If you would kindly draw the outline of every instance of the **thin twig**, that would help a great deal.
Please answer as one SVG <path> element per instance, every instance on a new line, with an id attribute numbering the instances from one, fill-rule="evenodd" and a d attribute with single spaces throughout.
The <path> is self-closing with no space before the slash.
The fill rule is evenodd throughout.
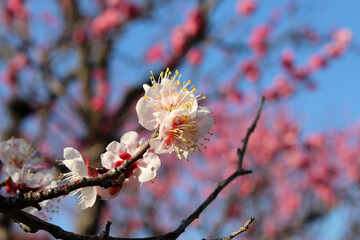
<path id="1" fill-rule="evenodd" d="M 241 149 L 239 147 L 238 152 L 239 161 L 238 166 L 238 170 L 243 170 L 243 161 L 245 154 L 245 153 L 247 146 L 248 141 L 250 136 L 255 129 L 258 121 L 260 117 L 263 106 L 265 102 L 265 98 L 264 95 L 261 99 L 261 100 L 255 119 L 252 124 L 248 129 L 245 138 L 242 140 L 243 144 L 243 145 Z"/>
<path id="2" fill-rule="evenodd" d="M 250 225 L 254 220 L 254 219 L 252 216 L 242 227 L 228 236 L 227 237 L 216 239 L 219 240 L 230 240 L 237 236 L 238 235 L 248 230 Z"/>

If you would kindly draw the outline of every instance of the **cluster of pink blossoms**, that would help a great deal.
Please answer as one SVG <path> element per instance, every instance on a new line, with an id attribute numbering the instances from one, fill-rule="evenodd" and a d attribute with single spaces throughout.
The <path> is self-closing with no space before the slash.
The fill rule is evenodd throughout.
<path id="1" fill-rule="evenodd" d="M 122 165 L 125 161 L 130 159 L 149 141 L 150 147 L 142 156 L 127 169 L 128 177 L 124 181 L 106 189 L 100 186 L 86 187 L 73 191 L 70 196 L 80 192 L 79 201 L 82 209 L 92 207 L 99 195 L 104 201 L 114 198 L 122 191 L 131 196 L 138 193 L 143 183 L 154 179 L 161 164 L 158 154 L 176 152 L 179 159 L 187 160 L 192 152 L 199 151 L 202 145 L 201 140 L 207 135 L 214 124 L 214 120 L 210 115 L 210 108 L 198 106 L 198 100 L 206 98 L 201 94 L 196 95 L 197 88 L 192 85 L 192 81 L 180 82 L 181 75 L 176 71 L 173 77 L 168 68 L 165 73 L 161 73 L 157 82 L 152 74 L 151 78 L 152 86 L 144 84 L 145 94 L 138 102 L 136 108 L 140 124 L 148 130 L 156 131 L 156 136 L 148 140 L 140 139 L 138 133 L 131 131 L 126 133 L 121 137 L 120 142 L 114 141 L 109 144 L 101 157 L 102 168 L 90 168 L 90 158 L 84 159 L 78 150 L 68 147 L 64 149 L 64 160 L 61 161 L 70 171 L 62 176 L 63 181 L 72 183 L 87 178 L 97 177 L 112 169 Z M 5 165 L 2 171 L 12 178 L 6 187 L 7 192 L 14 193 L 21 191 L 34 191 L 54 186 L 54 170 L 35 169 L 33 165 L 37 165 L 40 160 L 31 146 L 21 139 L 13 139 L 0 144 L 0 159 Z M 112 179 L 113 183 L 118 179 Z"/>

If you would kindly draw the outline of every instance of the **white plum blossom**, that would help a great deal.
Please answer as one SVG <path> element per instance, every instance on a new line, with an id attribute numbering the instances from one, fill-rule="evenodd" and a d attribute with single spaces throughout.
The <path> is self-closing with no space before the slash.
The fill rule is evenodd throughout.
<path id="1" fill-rule="evenodd" d="M 113 198 L 117 196 L 121 190 L 126 194 L 132 196 L 138 193 L 143 182 L 150 181 L 156 177 L 156 173 L 160 166 L 161 165 L 159 157 L 155 154 L 151 152 L 147 151 L 139 160 L 132 164 L 128 170 L 128 173 L 130 173 L 130 177 L 126 178 L 122 184 L 122 186 L 116 187 L 111 187 L 98 192 L 99 195 L 105 200 Z M 120 142 L 114 141 L 109 144 L 106 149 L 107 151 L 101 155 L 101 161 L 103 166 L 107 169 L 111 169 L 119 166 L 123 164 L 125 160 L 129 159 L 139 150 L 142 145 L 146 143 L 145 139 L 138 140 L 139 136 L 137 132 L 131 131 L 124 134 L 121 138 Z"/>
<path id="2" fill-rule="evenodd" d="M 43 190 L 57 186 L 56 182 L 54 178 L 55 174 L 55 168 L 47 169 L 43 168 L 43 159 L 32 146 L 23 139 L 13 138 L 0 143 L 0 159 L 4 164 L 2 171 L 10 177 L 10 179 L 5 186 L 7 193 L 14 195 L 20 191 L 25 192 L 32 191 Z M 46 219 L 45 213 L 39 211 L 33 207 L 23 209 L 28 212 L 39 216 Z M 49 208 L 50 200 L 46 200 L 39 203 L 41 207 Z"/>
<path id="3" fill-rule="evenodd" d="M 150 144 L 156 153 L 163 153 L 176 151 L 178 158 L 187 160 L 192 152 L 201 151 L 199 145 L 203 145 L 199 141 L 199 139 L 207 135 L 214 124 L 214 120 L 210 115 L 211 111 L 205 107 L 198 107 L 195 118 L 191 118 L 187 111 L 184 109 L 178 109 L 173 111 L 163 119 L 163 123 L 160 124 L 159 133 L 157 137 L 150 140 Z"/>
<path id="4" fill-rule="evenodd" d="M 198 89 L 188 85 L 193 84 L 191 80 L 181 83 L 180 80 L 181 75 L 176 71 L 174 76 L 170 77 L 171 73 L 167 70 L 165 74 L 161 73 L 158 82 L 155 81 L 154 76 L 150 77 L 152 81 L 152 86 L 145 84 L 143 86 L 145 93 L 144 97 L 140 98 L 136 106 L 139 122 L 142 126 L 148 130 L 154 130 L 163 122 L 162 119 L 170 112 L 176 109 L 187 109 L 188 113 L 191 118 L 195 117 L 198 105 L 197 98 L 206 98 L 201 94 L 195 97 L 194 93 Z"/>
<path id="5" fill-rule="evenodd" d="M 80 153 L 76 149 L 69 147 L 64 149 L 64 160 L 60 161 L 68 168 L 69 168 L 70 172 L 64 174 L 62 178 L 66 181 L 73 182 L 80 180 L 85 177 L 94 177 L 98 174 L 93 169 L 89 167 L 89 158 L 85 163 Z M 80 191 L 79 201 L 80 203 L 81 209 L 85 209 L 94 205 L 97 195 L 97 187 L 85 187 L 74 191 L 69 195 L 73 195 Z"/>
<path id="6" fill-rule="evenodd" d="M 54 178 L 55 172 L 55 168 L 47 169 L 41 168 L 43 163 L 43 159 L 31 145 L 22 139 L 13 138 L 0 143 L 0 159 L 4 164 L 2 171 L 9 176 L 11 179 L 5 187 L 8 193 L 15 194 L 20 190 L 25 192 L 28 191 L 43 190 L 54 185 L 55 181 Z"/>
<path id="7" fill-rule="evenodd" d="M 150 140 L 150 145 L 157 154 L 176 151 L 177 155 L 179 159 L 188 159 L 191 152 L 200 151 L 200 139 L 206 136 L 214 125 L 214 121 L 210 114 L 211 110 L 205 107 L 198 106 L 198 100 L 206 98 L 201 94 L 197 95 L 193 94 L 198 90 L 192 84 L 191 80 L 181 83 L 180 79 L 181 75 L 176 71 L 174 76 L 171 76 L 171 73 L 168 69 L 165 74 L 161 73 L 158 82 L 151 76 L 153 86 L 144 85 L 145 95 L 137 102 L 136 109 L 140 123 L 145 129 L 152 130 L 159 128 L 159 136 Z"/>
<path id="8" fill-rule="evenodd" d="M 39 190 L 43 190 L 47 188 L 54 183 L 55 170 L 54 168 L 48 169 L 34 169 L 22 167 L 23 168 L 17 168 L 10 165 L 5 165 L 3 168 L 4 173 L 11 177 L 11 180 L 13 184 L 13 187 L 17 186 L 21 191 Z"/>
<path id="9" fill-rule="evenodd" d="M 29 167 L 36 165 L 42 164 L 43 160 L 37 153 L 37 151 L 33 148 L 31 144 L 27 143 L 24 139 L 18 138 L 12 138 L 8 140 L 0 143 L 0 160 L 6 165 L 10 165 L 20 169 L 24 167 L 24 166 Z"/>

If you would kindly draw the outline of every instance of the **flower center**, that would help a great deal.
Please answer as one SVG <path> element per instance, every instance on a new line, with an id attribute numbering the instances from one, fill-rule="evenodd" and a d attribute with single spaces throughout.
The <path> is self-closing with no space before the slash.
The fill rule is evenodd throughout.
<path id="1" fill-rule="evenodd" d="M 114 167 L 116 167 L 121 166 L 124 162 L 126 160 L 130 159 L 132 157 L 131 154 L 130 154 L 126 152 L 123 152 L 119 154 L 119 158 L 120 156 L 121 160 L 115 162 Z M 138 167 L 138 163 L 136 162 L 132 164 L 127 170 L 128 173 L 132 174 Z"/>
<path id="2" fill-rule="evenodd" d="M 198 149 L 197 142 L 197 124 L 196 122 L 191 120 L 192 119 L 188 116 L 185 115 L 181 116 L 175 116 L 172 122 L 172 127 L 170 131 L 169 133 L 168 131 L 168 138 L 164 141 L 167 146 L 174 144 L 176 149 L 177 148 L 187 150 L 191 150 Z"/>
<path id="3" fill-rule="evenodd" d="M 23 160 L 19 158 L 15 157 L 13 157 L 10 162 L 9 164 L 12 166 L 20 169 L 23 168 L 23 167 L 25 164 Z"/>

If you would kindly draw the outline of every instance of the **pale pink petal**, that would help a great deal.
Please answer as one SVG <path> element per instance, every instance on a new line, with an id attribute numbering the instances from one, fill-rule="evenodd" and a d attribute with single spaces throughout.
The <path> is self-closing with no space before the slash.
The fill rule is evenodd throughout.
<path id="1" fill-rule="evenodd" d="M 137 116 L 138 114 L 139 124 L 141 125 L 148 130 L 154 130 L 157 126 L 158 124 L 156 120 L 153 115 L 155 111 L 154 108 L 150 102 L 143 97 L 137 102 L 136 108 Z"/>
<path id="2" fill-rule="evenodd" d="M 171 80 L 167 78 L 163 78 L 161 82 L 160 95 L 164 97 L 165 95 L 165 98 L 173 96 L 178 93 L 178 86 Z"/>
<path id="3" fill-rule="evenodd" d="M 139 136 L 137 132 L 133 131 L 130 131 L 126 133 L 121 137 L 121 143 L 125 144 L 130 154 L 134 154 L 136 149 L 138 145 L 138 140 Z"/>
<path id="4" fill-rule="evenodd" d="M 140 163 L 146 163 L 146 165 L 151 167 L 152 168 L 159 169 L 161 165 L 160 158 L 156 154 L 147 151 L 143 156 L 143 160 L 141 161 L 139 161 L 139 166 L 141 165 Z"/>
<path id="5" fill-rule="evenodd" d="M 95 187 L 86 187 L 81 189 L 82 200 L 80 202 L 81 209 L 85 209 L 93 206 L 96 200 L 96 197 L 97 195 Z"/>
<path id="6" fill-rule="evenodd" d="M 153 171 L 149 168 L 145 168 L 139 167 L 141 171 L 141 173 L 138 178 L 138 179 L 140 182 L 144 182 L 149 181 L 155 178 L 156 176 L 156 171 Z"/>
<path id="7" fill-rule="evenodd" d="M 17 184 L 21 184 L 23 180 L 24 170 L 24 168 L 21 169 L 13 167 L 14 166 L 9 165 L 5 165 L 2 169 L 4 173 L 5 173 L 9 176 L 10 176 L 12 181 Z"/>
<path id="8" fill-rule="evenodd" d="M 125 151 L 126 151 L 126 147 L 124 146 L 125 145 L 116 141 L 112 141 L 106 148 L 106 150 L 113 152 L 115 154 L 119 154 Z"/>
<path id="9" fill-rule="evenodd" d="M 151 147 L 154 151 L 154 152 L 158 154 L 162 154 L 167 152 L 171 152 L 168 148 L 164 147 L 164 140 L 161 140 L 160 135 L 159 137 L 151 139 L 150 139 L 149 143 Z"/>
<path id="10" fill-rule="evenodd" d="M 156 172 L 159 168 L 161 164 L 159 157 L 155 154 L 150 152 L 148 152 L 144 154 L 144 156 L 143 160 L 139 161 L 138 167 L 140 168 L 141 172 L 138 178 L 140 182 L 144 182 L 149 181 L 156 177 Z"/>
<path id="11" fill-rule="evenodd" d="M 128 177 L 130 178 L 125 179 L 124 183 L 123 181 L 122 191 L 126 194 L 130 196 L 132 196 L 136 195 L 139 191 L 141 186 L 141 182 L 135 177 L 133 176 Z"/>
<path id="12" fill-rule="evenodd" d="M 107 151 L 103 154 L 101 154 L 101 162 L 102 166 L 106 168 L 107 169 L 111 169 L 113 168 L 116 161 L 120 160 L 119 156 L 110 151 Z"/>
<path id="13" fill-rule="evenodd" d="M 209 133 L 214 124 L 215 123 L 213 118 L 211 117 L 210 112 L 211 112 L 208 108 L 204 107 L 199 107 L 197 112 L 195 120 L 197 124 L 197 126 L 199 137 L 203 137 Z"/>
<path id="14" fill-rule="evenodd" d="M 114 198 L 119 195 L 120 191 L 120 190 L 115 194 L 114 195 L 110 194 L 109 189 L 107 189 L 100 187 L 96 186 L 98 187 L 96 187 L 97 193 L 101 198 L 103 200 L 109 200 Z"/>
<path id="15" fill-rule="evenodd" d="M 186 109 L 188 113 L 187 113 L 192 119 L 196 116 L 196 112 L 198 108 L 198 102 L 194 94 L 190 93 L 190 94 L 187 92 L 183 90 L 181 90 L 179 94 L 180 96 L 177 101 L 181 102 L 179 103 L 188 103 L 190 104 L 188 108 Z"/>

